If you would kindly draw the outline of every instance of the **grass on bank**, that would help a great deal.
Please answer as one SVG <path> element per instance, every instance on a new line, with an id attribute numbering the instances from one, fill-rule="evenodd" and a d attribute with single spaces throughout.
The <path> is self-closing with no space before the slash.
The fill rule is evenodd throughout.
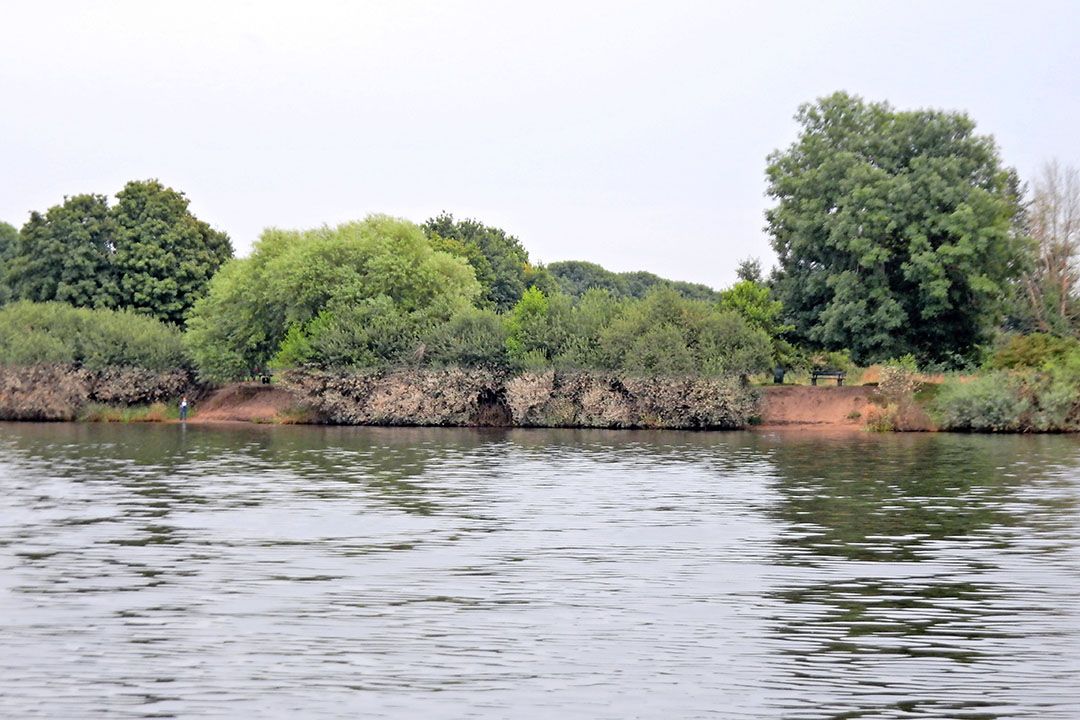
<path id="1" fill-rule="evenodd" d="M 113 406 L 96 403 L 89 404 L 83 408 L 79 415 L 78 420 L 84 422 L 144 423 L 160 423 L 179 420 L 179 408 L 173 405 L 159 402 L 148 405 L 124 406 Z"/>

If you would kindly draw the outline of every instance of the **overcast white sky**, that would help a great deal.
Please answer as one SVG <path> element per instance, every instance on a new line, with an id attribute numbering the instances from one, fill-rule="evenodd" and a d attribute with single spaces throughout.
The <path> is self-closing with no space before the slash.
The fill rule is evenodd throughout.
<path id="1" fill-rule="evenodd" d="M 732 281 L 737 260 L 752 255 L 773 262 L 763 221 L 765 156 L 795 138 L 794 112 L 800 103 L 842 89 L 897 105 L 965 110 L 998 141 L 1005 161 L 1028 176 L 1048 157 L 1080 166 L 1080 2 L 1056 2 L 851 2 L 507 1 L 227 2 L 4 2 L 0 14 L 0 219 L 21 227 L 29 213 L 81 192 L 115 194 L 127 180 L 154 177 L 188 194 L 196 215 L 228 233 L 242 255 L 266 226 L 307 227 L 383 212 L 421 221 L 443 209 L 498 225 L 519 236 L 537 260 L 585 259 L 619 270 L 647 269 L 669 277 L 723 286 Z"/>

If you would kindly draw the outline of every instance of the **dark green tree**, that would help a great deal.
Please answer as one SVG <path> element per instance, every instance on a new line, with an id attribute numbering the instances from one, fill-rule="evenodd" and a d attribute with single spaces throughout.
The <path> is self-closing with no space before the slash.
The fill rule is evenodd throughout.
<path id="1" fill-rule="evenodd" d="M 496 227 L 487 226 L 474 219 L 456 221 L 451 213 L 444 212 L 424 223 L 423 228 L 435 249 L 457 255 L 466 259 L 473 268 L 482 289 L 481 303 L 504 312 L 515 305 L 530 284 L 541 284 L 529 275 L 534 271 L 530 265 L 528 253 L 517 238 Z"/>
<path id="2" fill-rule="evenodd" d="M 574 297 L 581 297 L 587 291 L 592 289 L 609 291 L 613 296 L 626 297 L 630 296 L 628 285 L 625 279 L 595 263 L 583 261 L 559 261 L 548 264 L 548 269 L 556 279 L 562 291 Z"/>
<path id="3" fill-rule="evenodd" d="M 642 299 L 655 287 L 665 287 L 673 289 L 685 298 L 708 301 L 715 301 L 718 297 L 718 293 L 705 285 L 680 281 L 672 281 L 646 271 L 637 271 L 616 273 L 594 263 L 582 261 L 561 261 L 548 264 L 547 269 L 554 277 L 563 293 L 579 298 L 590 289 L 607 290 L 616 296 Z"/>
<path id="4" fill-rule="evenodd" d="M 233 255 L 229 237 L 194 217 L 188 209 L 189 201 L 182 193 L 166 187 L 156 180 L 129 182 L 117 196 L 118 201 L 111 214 L 115 232 L 115 250 L 114 267 L 117 279 L 117 304 L 177 324 L 182 323 L 196 299 L 204 295 L 210 279 L 221 265 Z"/>
<path id="5" fill-rule="evenodd" d="M 772 283 L 790 321 L 806 343 L 828 349 L 850 348 L 857 361 L 870 362 L 913 353 L 923 361 L 954 362 L 971 353 L 975 345 L 983 341 L 997 319 L 1007 283 L 1017 276 L 1024 251 L 1009 226 L 1017 204 L 992 137 L 975 134 L 975 123 L 965 114 L 928 110 L 898 111 L 885 103 L 868 103 L 844 92 L 802 106 L 796 117 L 802 129 L 794 145 L 770 155 L 767 173 L 770 194 L 778 203 L 766 214 L 773 247 L 780 261 Z"/>
<path id="6" fill-rule="evenodd" d="M 116 305 L 115 273 L 112 266 L 113 246 L 113 224 L 105 195 L 84 194 L 66 198 L 62 204 L 52 207 L 43 214 L 34 211 L 21 231 L 7 266 L 11 292 L 15 298 L 34 301 L 61 301 L 75 306 L 96 307 L 112 307 Z"/>
<path id="7" fill-rule="evenodd" d="M 12 294 L 10 286 L 9 263 L 17 248 L 18 236 L 18 230 L 10 224 L 0 221 L 0 305 L 7 303 L 11 300 Z"/>
<path id="8" fill-rule="evenodd" d="M 764 277 L 760 260 L 757 258 L 749 257 L 740 261 L 737 267 L 736 275 L 740 281 L 749 281 L 760 284 L 764 282 Z"/>

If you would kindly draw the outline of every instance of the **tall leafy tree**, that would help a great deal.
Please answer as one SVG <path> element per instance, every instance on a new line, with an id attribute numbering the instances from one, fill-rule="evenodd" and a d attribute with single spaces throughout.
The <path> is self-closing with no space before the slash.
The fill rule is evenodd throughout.
<path id="1" fill-rule="evenodd" d="M 800 136 L 788 149 L 770 154 L 767 171 L 768 191 L 778 204 L 767 212 L 768 226 L 780 264 L 772 282 L 788 317 L 807 342 L 829 349 L 850 348 L 857 361 L 869 362 L 912 353 L 927 361 L 952 361 L 970 353 L 994 324 L 1007 283 L 1018 275 L 1024 248 L 1009 227 L 1017 202 L 991 136 L 976 135 L 974 122 L 964 114 L 930 110 L 898 111 L 886 103 L 871 103 L 842 92 L 802 106 L 795 117 L 801 126 Z"/>
<path id="2" fill-rule="evenodd" d="M 189 318 L 186 340 L 201 377 L 212 380 L 234 379 L 273 360 L 279 365 L 370 366 L 411 360 L 430 329 L 471 308 L 481 289 L 468 262 L 459 257 L 434 249 L 422 230 L 411 222 L 375 214 L 362 221 L 304 231 L 266 230 L 248 258 L 231 260 L 212 280 L 208 294 L 197 302 Z"/>
<path id="3" fill-rule="evenodd" d="M 115 273 L 112 266 L 113 242 L 113 224 L 106 197 L 102 195 L 83 194 L 65 198 L 64 202 L 49 209 L 45 213 L 33 212 L 29 220 L 23 227 L 7 264 L 11 290 L 15 298 L 36 301 L 61 301 L 75 306 L 98 307 L 113 307 L 116 303 Z"/>
<path id="4" fill-rule="evenodd" d="M 530 266 L 528 253 L 517 238 L 496 227 L 488 226 L 474 219 L 455 220 L 452 214 L 444 212 L 424 223 L 423 228 L 436 249 L 458 255 L 466 259 L 472 267 L 483 290 L 481 302 L 503 312 L 514 306 L 531 284 L 542 285 L 533 276 L 535 269 Z"/>
<path id="5" fill-rule="evenodd" d="M 197 298 L 203 295 L 210 279 L 221 265 L 233 255 L 228 237 L 192 215 L 188 209 L 189 201 L 182 193 L 166 187 L 156 180 L 129 182 L 117 196 L 117 203 L 111 214 L 115 232 L 115 257 L 113 263 L 117 279 L 117 306 L 131 308 L 173 323 L 181 323 Z"/>
<path id="6" fill-rule="evenodd" d="M 9 263 L 15 252 L 18 239 L 18 230 L 10 224 L 0 221 L 0 305 L 10 301 L 12 295 L 10 286 L 11 278 L 9 272 Z"/>

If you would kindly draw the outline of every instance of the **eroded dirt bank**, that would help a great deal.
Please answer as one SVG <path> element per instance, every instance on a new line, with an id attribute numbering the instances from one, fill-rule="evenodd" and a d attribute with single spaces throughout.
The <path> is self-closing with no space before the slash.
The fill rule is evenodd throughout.
<path id="1" fill-rule="evenodd" d="M 67 365 L 43 365 L 39 366 L 11 368 L 0 366 L 0 420 L 63 421 L 76 419 L 83 408 L 90 403 L 120 406 L 139 405 L 171 400 L 185 393 L 193 393 L 195 389 L 192 377 L 184 370 L 157 372 L 134 368 L 110 368 L 94 371 Z"/>
<path id="2" fill-rule="evenodd" d="M 760 387 L 761 396 L 758 414 L 764 426 L 837 426 L 861 429 L 880 406 L 875 400 L 877 388 L 870 386 L 849 386 L 839 387 L 817 386 L 780 386 Z"/>
<path id="3" fill-rule="evenodd" d="M 720 429 L 744 428 L 756 416 L 763 426 L 860 429 L 876 410 L 874 387 L 769 386 L 752 391 L 731 380 L 696 378 L 636 378 L 611 373 L 550 371 L 512 375 L 462 369 L 349 372 L 294 371 L 283 374 L 274 385 L 239 383 L 200 391 L 186 371 L 159 373 L 129 368 L 90 371 L 70 366 L 58 365 L 27 368 L 0 368 L 0 420 L 74 420 L 89 403 L 123 407 L 158 402 L 174 403 L 184 393 L 196 399 L 191 422 L 321 423 L 363 425 Z"/>
<path id="4" fill-rule="evenodd" d="M 549 371 L 511 376 L 480 370 L 422 370 L 353 372 L 287 372 L 280 382 L 304 405 L 312 409 L 325 421 L 337 424 L 382 425 L 707 429 L 732 429 L 744 426 L 756 410 L 751 391 L 730 380 L 695 378 L 633 378 L 610 373 Z"/>

